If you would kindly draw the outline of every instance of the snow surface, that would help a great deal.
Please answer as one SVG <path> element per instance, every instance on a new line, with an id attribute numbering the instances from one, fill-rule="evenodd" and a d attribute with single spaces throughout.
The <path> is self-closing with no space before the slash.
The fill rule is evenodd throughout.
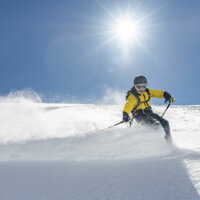
<path id="1" fill-rule="evenodd" d="M 147 127 L 143 127 L 135 123 L 132 128 L 128 128 L 126 123 L 108 130 L 98 131 L 121 121 L 123 105 L 100 105 L 78 104 L 52 104 L 36 103 L 31 101 L 13 102 L 5 102 L 1 101 L 0 107 L 0 200 L 57 200 L 61 199 L 78 200 L 133 200 L 193 200 L 200 199 L 200 106 L 171 106 L 164 117 L 170 122 L 173 140 L 173 144 L 166 143 L 164 139 L 164 133 L 162 129 L 155 131 Z M 153 111 L 161 115 L 166 106 L 153 106 Z"/>

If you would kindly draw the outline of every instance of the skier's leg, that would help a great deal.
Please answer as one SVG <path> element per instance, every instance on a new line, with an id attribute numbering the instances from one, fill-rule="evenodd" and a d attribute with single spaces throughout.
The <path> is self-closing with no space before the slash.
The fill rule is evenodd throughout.
<path id="1" fill-rule="evenodd" d="M 137 122 L 140 124 L 145 125 L 149 123 L 147 123 L 148 119 L 147 121 L 147 115 L 146 115 L 142 113 L 138 114 L 135 116 L 136 123 Z"/>
<path id="2" fill-rule="evenodd" d="M 140 123 L 142 125 L 146 125 L 154 128 L 155 129 L 159 127 L 160 125 L 159 121 L 154 118 L 149 114 L 139 114 L 141 115 L 137 115 L 135 118 L 136 122 Z"/>
<path id="3" fill-rule="evenodd" d="M 152 113 L 152 117 L 159 121 L 162 126 L 163 127 L 166 134 L 166 137 L 170 137 L 171 133 L 170 135 L 170 129 L 169 122 L 165 119 L 158 115 L 154 113 Z"/>
<path id="4" fill-rule="evenodd" d="M 152 112 L 147 113 L 149 114 L 142 114 L 138 115 L 135 117 L 136 121 L 142 124 L 144 124 L 152 126 L 155 128 L 159 125 L 158 124 L 157 122 L 159 122 L 163 128 L 165 132 L 165 139 L 169 141 L 171 141 L 171 137 L 170 130 L 169 122 L 160 116 Z"/>

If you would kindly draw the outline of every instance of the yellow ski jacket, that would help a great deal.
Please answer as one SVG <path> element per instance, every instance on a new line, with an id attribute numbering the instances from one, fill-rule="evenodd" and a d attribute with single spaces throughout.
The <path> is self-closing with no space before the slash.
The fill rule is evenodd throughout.
<path id="1" fill-rule="evenodd" d="M 138 93 L 138 96 L 140 100 L 140 104 L 138 105 L 138 100 L 136 96 L 131 93 L 130 94 L 126 103 L 124 107 L 123 113 L 124 112 L 126 112 L 129 116 L 131 112 L 137 105 L 139 106 L 136 109 L 136 110 L 149 108 L 151 105 L 150 100 L 152 97 L 159 98 L 163 98 L 164 96 L 164 92 L 166 91 L 160 90 L 156 90 L 150 89 L 148 88 L 150 95 L 150 97 L 146 91 L 143 94 L 139 95 Z"/>

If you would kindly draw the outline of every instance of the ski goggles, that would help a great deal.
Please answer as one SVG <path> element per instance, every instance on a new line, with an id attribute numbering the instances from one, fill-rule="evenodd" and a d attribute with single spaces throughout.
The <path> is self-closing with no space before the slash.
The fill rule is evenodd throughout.
<path id="1" fill-rule="evenodd" d="M 148 84 L 139 84 L 135 85 L 135 88 L 138 90 L 142 89 L 146 89 L 147 85 Z"/>

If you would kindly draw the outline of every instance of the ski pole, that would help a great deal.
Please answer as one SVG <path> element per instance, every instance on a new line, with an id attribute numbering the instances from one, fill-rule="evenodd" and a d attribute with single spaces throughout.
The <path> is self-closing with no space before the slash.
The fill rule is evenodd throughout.
<path id="1" fill-rule="evenodd" d="M 112 128 L 121 124 L 125 122 L 123 120 L 113 125 L 106 128 L 102 129 L 97 132 L 99 132 Z"/>
<path id="2" fill-rule="evenodd" d="M 162 118 L 168 109 L 170 105 L 174 103 L 176 99 L 175 98 L 171 98 L 171 100 L 169 100 L 169 103 L 166 108 L 162 115 Z"/>
<path id="3" fill-rule="evenodd" d="M 166 112 L 171 104 L 170 101 L 162 115 L 162 118 Z"/>

